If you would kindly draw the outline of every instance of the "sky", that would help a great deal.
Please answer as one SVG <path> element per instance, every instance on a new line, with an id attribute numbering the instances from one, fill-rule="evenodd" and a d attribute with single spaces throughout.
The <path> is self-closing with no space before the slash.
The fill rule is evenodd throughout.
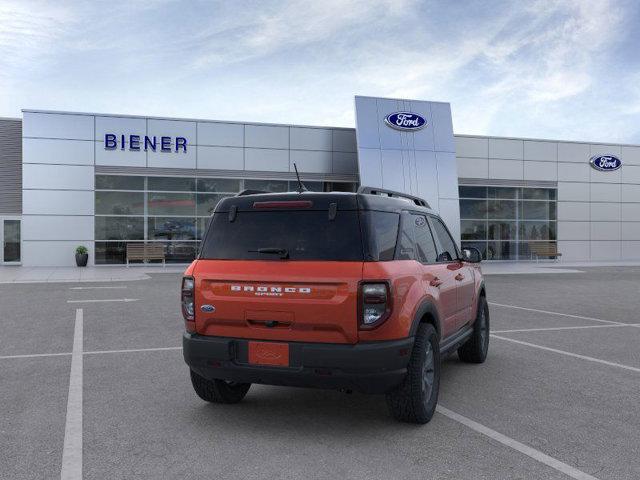
<path id="1" fill-rule="evenodd" d="M 22 108 L 227 120 L 354 127 L 354 94 L 451 102 L 455 133 L 628 143 L 640 142 L 640 2 L 633 0 L 425 1 L 410 0 L 230 1 L 167 1 L 163 0 L 87 2 L 0 0 L 0 117 L 20 117 Z"/>

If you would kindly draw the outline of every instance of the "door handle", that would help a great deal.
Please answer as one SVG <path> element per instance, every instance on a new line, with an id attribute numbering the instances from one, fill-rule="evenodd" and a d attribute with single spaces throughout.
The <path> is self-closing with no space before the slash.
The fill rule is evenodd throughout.
<path id="1" fill-rule="evenodd" d="M 430 285 L 435 287 L 439 287 L 443 282 L 437 276 L 430 281 Z"/>
<path id="2" fill-rule="evenodd" d="M 460 273 L 459 273 L 455 276 L 455 280 L 460 281 L 464 280 L 465 276 Z"/>

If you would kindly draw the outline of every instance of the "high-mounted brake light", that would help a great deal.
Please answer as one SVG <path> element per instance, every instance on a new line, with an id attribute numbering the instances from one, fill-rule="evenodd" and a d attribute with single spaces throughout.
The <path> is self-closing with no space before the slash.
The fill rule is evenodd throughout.
<path id="1" fill-rule="evenodd" d="M 373 282 L 369 283 L 360 283 L 360 329 L 367 329 L 375 328 L 386 320 L 390 315 L 392 307 L 390 289 L 388 282 Z"/>
<path id="2" fill-rule="evenodd" d="M 284 209 L 305 208 L 311 208 L 314 202 L 310 201 L 294 200 L 296 201 L 273 201 L 253 202 L 253 209 L 267 209 L 280 208 Z"/>
<path id="3" fill-rule="evenodd" d="M 193 322 L 195 319 L 194 292 L 195 288 L 195 281 L 193 277 L 183 277 L 182 282 L 181 293 L 181 297 L 182 313 L 185 321 L 189 322 Z"/>

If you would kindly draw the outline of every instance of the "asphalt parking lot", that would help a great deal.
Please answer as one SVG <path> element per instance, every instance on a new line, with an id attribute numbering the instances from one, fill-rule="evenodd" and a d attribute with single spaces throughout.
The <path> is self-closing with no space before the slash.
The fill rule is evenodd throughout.
<path id="1" fill-rule="evenodd" d="M 486 277 L 493 333 L 488 361 L 482 365 L 462 364 L 454 355 L 444 362 L 438 413 L 426 427 L 396 423 L 388 414 L 383 397 L 318 390 L 253 386 L 244 402 L 230 406 L 208 405 L 193 393 L 180 349 L 182 326 L 178 301 L 179 275 L 159 274 L 143 282 L 19 284 L 0 285 L 0 478 L 13 479 L 83 478 L 87 479 L 162 478 L 229 478 L 486 479 L 640 479 L 640 267 L 598 267 L 571 274 L 499 275 Z"/>

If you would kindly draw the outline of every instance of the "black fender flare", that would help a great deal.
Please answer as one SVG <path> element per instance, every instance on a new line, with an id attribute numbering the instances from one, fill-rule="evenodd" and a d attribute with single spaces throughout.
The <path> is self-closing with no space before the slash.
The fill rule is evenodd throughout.
<path id="1" fill-rule="evenodd" d="M 478 298 L 483 295 L 484 295 L 486 299 L 486 291 L 484 279 L 482 280 L 481 281 L 478 290 Z"/>
<path id="2" fill-rule="evenodd" d="M 415 336 L 419 325 L 426 314 L 429 314 L 433 319 L 434 328 L 435 328 L 438 335 L 440 338 L 442 333 L 439 315 L 434 303 L 430 300 L 426 300 L 421 303 L 414 316 L 409 334 L 411 337 Z"/>

